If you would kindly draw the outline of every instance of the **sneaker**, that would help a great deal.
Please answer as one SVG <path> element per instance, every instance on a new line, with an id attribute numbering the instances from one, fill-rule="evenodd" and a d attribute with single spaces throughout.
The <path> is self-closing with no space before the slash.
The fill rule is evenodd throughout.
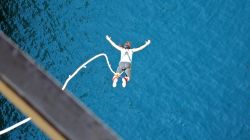
<path id="1" fill-rule="evenodd" d="M 113 81 L 112 87 L 113 85 L 114 89 L 117 85 L 118 78 L 114 78 Z"/>
<path id="2" fill-rule="evenodd" d="M 127 83 L 127 80 L 124 78 L 122 78 L 122 87 L 125 88 Z"/>

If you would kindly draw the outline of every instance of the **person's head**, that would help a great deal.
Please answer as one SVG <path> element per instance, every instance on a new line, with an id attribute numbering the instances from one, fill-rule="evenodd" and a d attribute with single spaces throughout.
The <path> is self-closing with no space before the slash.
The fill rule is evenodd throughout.
<path id="1" fill-rule="evenodd" d="M 124 45 L 122 46 L 126 49 L 131 49 L 131 42 L 130 41 L 126 41 Z"/>

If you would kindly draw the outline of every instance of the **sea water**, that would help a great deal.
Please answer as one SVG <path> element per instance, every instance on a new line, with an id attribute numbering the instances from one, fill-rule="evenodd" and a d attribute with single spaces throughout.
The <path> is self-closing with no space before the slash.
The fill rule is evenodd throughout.
<path id="1" fill-rule="evenodd" d="M 110 35 L 115 43 L 122 44 L 128 40 L 132 42 L 132 47 L 136 48 L 144 44 L 149 39 L 153 42 L 142 51 L 134 54 L 132 66 L 132 77 L 126 88 L 122 88 L 119 80 L 117 88 L 112 88 L 112 74 L 109 70 L 103 57 L 94 61 L 69 82 L 68 89 L 73 95 L 86 105 L 106 124 L 125 140 L 189 140 L 250 140 L 250 134 L 250 0 L 244 0 L 153 0 L 121 1 L 109 0 L 52 0 L 48 1 L 42 0 L 34 0 L 30 1 L 22 0 L 11 1 L 7 0 L 0 0 L 0 29 L 18 44 L 20 49 L 32 57 L 39 66 L 62 84 L 75 69 L 88 59 L 99 53 L 106 53 L 109 57 L 114 70 L 119 63 L 120 53 L 106 41 L 105 35 Z M 30 122 L 0 137 L 0 139 L 8 139 L 43 140 L 50 139 L 34 125 Z M 24 115 L 3 97 L 0 95 L 0 126 L 1 130 L 24 119 Z"/>

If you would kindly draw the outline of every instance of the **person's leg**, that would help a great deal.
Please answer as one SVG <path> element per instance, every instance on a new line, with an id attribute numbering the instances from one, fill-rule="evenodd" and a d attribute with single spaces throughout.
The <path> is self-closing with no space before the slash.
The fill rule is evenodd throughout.
<path id="1" fill-rule="evenodd" d="M 118 67 L 117 68 L 116 73 L 114 75 L 113 80 L 115 78 L 119 78 L 121 73 L 122 73 L 124 65 L 123 62 L 120 62 Z"/>
<path id="2" fill-rule="evenodd" d="M 131 68 L 127 68 L 125 71 L 126 74 L 124 78 L 126 78 L 126 79 L 128 82 L 131 78 Z"/>
<path id="3" fill-rule="evenodd" d="M 125 87 L 126 87 L 127 82 L 131 79 L 131 65 L 132 64 L 128 63 L 126 65 L 125 75 L 126 74 L 124 78 L 122 78 L 122 86 Z"/>
<path id="4" fill-rule="evenodd" d="M 113 85 L 111 86 L 116 87 L 118 80 L 119 76 L 120 78 L 120 74 L 122 71 L 122 65 L 124 64 L 120 63 L 119 62 L 119 67 L 118 65 L 117 70 L 112 79 L 113 83 Z"/>

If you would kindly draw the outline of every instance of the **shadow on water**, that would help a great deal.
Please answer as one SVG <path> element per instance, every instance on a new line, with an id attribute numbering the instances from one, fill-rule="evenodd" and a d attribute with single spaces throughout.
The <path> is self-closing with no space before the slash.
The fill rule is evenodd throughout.
<path id="1" fill-rule="evenodd" d="M 9 36 L 11 36 L 13 32 L 16 28 L 14 27 L 13 26 L 11 22 L 10 23 L 11 18 L 17 15 L 18 13 L 17 3 L 11 1 L 5 0 L 1 0 L 0 3 L 0 28 L 3 32 Z"/>

